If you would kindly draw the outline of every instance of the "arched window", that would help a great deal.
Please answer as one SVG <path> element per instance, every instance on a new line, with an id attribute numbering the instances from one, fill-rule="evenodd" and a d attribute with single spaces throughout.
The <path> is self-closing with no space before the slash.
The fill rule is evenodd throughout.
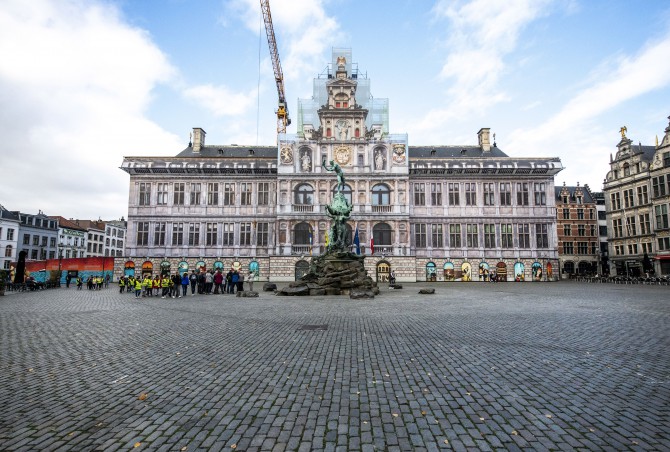
<path id="1" fill-rule="evenodd" d="M 345 198 L 350 205 L 352 204 L 352 187 L 347 184 L 345 184 L 344 188 L 342 191 L 342 193 Z M 336 193 L 337 185 L 334 185 L 331 191 L 332 191 L 332 194 L 333 198 Z"/>
<path id="2" fill-rule="evenodd" d="M 376 184 L 372 189 L 372 205 L 390 205 L 390 194 L 391 192 L 389 188 L 386 184 Z"/>
<path id="3" fill-rule="evenodd" d="M 312 235 L 312 229 L 310 225 L 306 222 L 302 222 L 295 225 L 294 230 L 294 238 L 293 243 L 296 245 L 310 245 L 310 238 Z"/>
<path id="4" fill-rule="evenodd" d="M 335 104 L 335 108 L 348 108 L 349 106 L 349 97 L 347 94 L 343 93 L 339 93 L 334 96 Z"/>
<path id="5" fill-rule="evenodd" d="M 327 137 L 331 137 L 332 135 L 332 130 L 329 126 L 326 130 L 326 135 Z"/>
<path id="6" fill-rule="evenodd" d="M 355 136 L 356 138 L 360 137 L 360 128 L 356 128 L 355 131 Z"/>
<path id="7" fill-rule="evenodd" d="M 574 274 L 575 270 L 575 267 L 574 262 L 570 261 L 567 261 L 563 263 L 563 273 L 572 274 Z"/>
<path id="8" fill-rule="evenodd" d="M 294 195 L 294 203 L 301 205 L 313 205 L 313 200 L 314 190 L 311 185 L 307 184 L 302 184 L 295 188 Z"/>
<path id="9" fill-rule="evenodd" d="M 110 245 L 110 239 L 108 238 L 106 238 L 105 245 L 108 246 Z"/>
<path id="10" fill-rule="evenodd" d="M 375 247 L 386 246 L 392 246 L 392 231 L 391 226 L 386 223 L 377 223 L 373 228 L 373 239 Z"/>
<path id="11" fill-rule="evenodd" d="M 308 273 L 309 269 L 309 262 L 308 262 L 304 260 L 300 260 L 302 261 L 298 261 L 295 265 L 295 280 L 297 281 L 301 279 L 304 275 Z"/>
<path id="12" fill-rule="evenodd" d="M 5 257 L 12 257 L 12 253 L 13 249 L 12 245 L 7 245 L 5 249 Z"/>

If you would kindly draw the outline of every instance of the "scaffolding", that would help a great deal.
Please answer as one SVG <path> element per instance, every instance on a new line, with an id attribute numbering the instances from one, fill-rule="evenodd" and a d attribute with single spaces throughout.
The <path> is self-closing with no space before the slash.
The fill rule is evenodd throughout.
<path id="1" fill-rule="evenodd" d="M 343 56 L 346 62 L 345 67 L 349 80 L 355 81 L 357 85 L 356 92 L 356 100 L 360 107 L 368 110 L 366 121 L 366 129 L 371 130 L 375 125 L 380 127 L 384 135 L 389 134 L 389 98 L 374 98 L 371 92 L 371 85 L 366 73 L 359 71 L 357 63 L 353 63 L 351 57 L 352 53 L 350 48 L 332 48 L 332 62 L 314 79 L 312 99 L 298 99 L 298 114 L 297 135 L 304 139 L 304 125 L 311 125 L 315 130 L 319 128 L 318 110 L 327 104 L 328 100 L 327 84 L 335 79 L 335 68 L 337 68 L 337 58 Z"/>

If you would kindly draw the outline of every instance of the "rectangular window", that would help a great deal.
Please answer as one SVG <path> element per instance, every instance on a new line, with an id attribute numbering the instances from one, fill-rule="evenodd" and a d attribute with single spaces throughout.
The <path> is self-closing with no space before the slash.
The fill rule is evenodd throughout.
<path id="1" fill-rule="evenodd" d="M 541 206 L 546 205 L 546 189 L 545 183 L 534 183 L 534 200 L 536 206 Z"/>
<path id="2" fill-rule="evenodd" d="M 168 183 L 158 183 L 157 186 L 157 205 L 167 205 L 168 199 Z"/>
<path id="3" fill-rule="evenodd" d="M 163 222 L 156 222 L 154 229 L 154 246 L 165 246 L 166 233 L 167 227 L 167 223 Z"/>
<path id="4" fill-rule="evenodd" d="M 206 223 L 206 246 L 216 246 L 218 241 L 218 227 L 217 223 Z"/>
<path id="5" fill-rule="evenodd" d="M 577 208 L 577 219 L 579 220 L 583 220 L 584 218 L 584 210 L 583 208 L 579 208 L 578 210 Z"/>
<path id="6" fill-rule="evenodd" d="M 664 229 L 668 229 L 668 213 L 667 209 L 668 205 L 664 204 L 655 206 L 656 226 L 656 230 Z"/>
<path id="7" fill-rule="evenodd" d="M 579 242 L 577 243 L 578 247 L 578 254 L 581 255 L 585 255 L 589 254 L 588 251 L 588 242 Z"/>
<path id="8" fill-rule="evenodd" d="M 500 194 L 500 206 L 511 206 L 511 183 L 507 182 L 502 182 L 499 184 Z"/>
<path id="9" fill-rule="evenodd" d="M 529 206 L 529 190 L 528 183 L 517 183 L 517 206 Z"/>
<path id="10" fill-rule="evenodd" d="M 496 248 L 495 231 L 495 224 L 484 224 L 484 236 L 485 242 L 484 244 L 485 248 Z"/>
<path id="11" fill-rule="evenodd" d="M 648 213 L 644 214 L 639 215 L 640 230 L 640 234 L 645 235 L 645 234 L 649 234 L 651 233 L 650 222 L 650 217 Z"/>
<path id="12" fill-rule="evenodd" d="M 670 237 L 663 237 L 657 239 L 658 243 L 658 247 L 659 251 L 661 251 L 670 250 Z"/>
<path id="13" fill-rule="evenodd" d="M 24 234 L 23 239 L 23 244 L 25 245 L 29 245 L 30 243 L 30 234 Z"/>
<path id="14" fill-rule="evenodd" d="M 269 232 L 269 223 L 257 223 L 256 241 L 257 246 L 268 246 Z"/>
<path id="15" fill-rule="evenodd" d="M 594 225 L 590 225 L 590 236 L 595 237 L 596 235 L 596 226 Z"/>
<path id="16" fill-rule="evenodd" d="M 34 248 L 31 252 L 31 259 L 36 260 L 38 259 L 38 251 L 35 249 Z"/>
<path id="17" fill-rule="evenodd" d="M 530 242 L 530 224 L 519 224 L 517 225 L 519 244 L 519 248 L 523 248 L 527 249 L 531 247 Z"/>
<path id="18" fill-rule="evenodd" d="M 585 236 L 586 236 L 586 230 L 585 225 L 581 224 L 579 225 L 578 226 L 578 235 L 582 237 Z"/>
<path id="19" fill-rule="evenodd" d="M 42 236 L 41 241 L 41 246 L 46 247 L 47 245 L 48 237 L 46 236 Z"/>
<path id="20" fill-rule="evenodd" d="M 188 245 L 191 246 L 199 246 L 200 244 L 200 223 L 189 223 L 189 232 Z"/>
<path id="21" fill-rule="evenodd" d="M 631 237 L 637 235 L 636 232 L 636 223 L 635 218 L 636 217 L 632 216 L 626 218 L 626 229 L 627 235 Z"/>
<path id="22" fill-rule="evenodd" d="M 466 224 L 466 241 L 467 247 L 471 248 L 475 248 L 479 246 L 478 243 L 478 224 Z"/>
<path id="23" fill-rule="evenodd" d="M 137 222 L 137 246 L 148 246 L 149 230 L 149 222 Z"/>
<path id="24" fill-rule="evenodd" d="M 222 237 L 224 246 L 233 246 L 234 244 L 234 223 L 225 223 L 224 222 L 222 231 L 223 233 Z"/>
<path id="25" fill-rule="evenodd" d="M 634 198 L 634 194 L 633 189 L 627 189 L 623 191 L 624 195 L 624 207 L 627 208 L 633 207 Z"/>
<path id="26" fill-rule="evenodd" d="M 240 205 L 251 205 L 252 199 L 252 184 L 250 183 L 240 183 L 240 187 L 241 199 Z"/>
<path id="27" fill-rule="evenodd" d="M 629 244 L 628 247 L 628 254 L 632 255 L 637 254 L 638 254 L 637 244 Z"/>
<path id="28" fill-rule="evenodd" d="M 501 224 L 501 248 L 513 248 L 513 231 L 512 224 Z"/>
<path id="29" fill-rule="evenodd" d="M 571 234 L 572 226 L 569 224 L 564 224 L 563 227 L 563 235 L 566 236 L 571 236 Z"/>
<path id="30" fill-rule="evenodd" d="M 235 206 L 235 183 L 223 183 L 223 206 Z"/>
<path id="31" fill-rule="evenodd" d="M 424 206 L 425 204 L 425 184 L 423 183 L 414 183 L 414 205 L 417 206 Z"/>
<path id="32" fill-rule="evenodd" d="M 620 210 L 621 208 L 621 200 L 619 191 L 614 193 L 611 193 L 610 197 L 611 199 L 611 206 L 612 210 Z"/>
<path id="33" fill-rule="evenodd" d="M 563 219 L 570 219 L 570 209 L 568 208 L 563 208 L 562 211 L 563 215 Z"/>
<path id="34" fill-rule="evenodd" d="M 574 254 L 574 247 L 573 242 L 563 242 L 563 254 L 568 255 Z"/>
<path id="35" fill-rule="evenodd" d="M 494 183 L 483 183 L 483 187 L 484 205 L 487 206 L 494 206 L 495 204 L 495 200 Z"/>
<path id="36" fill-rule="evenodd" d="M 615 238 L 619 238 L 623 237 L 623 226 L 622 219 L 618 218 L 619 219 L 613 219 L 613 226 L 614 236 Z"/>
<path id="37" fill-rule="evenodd" d="M 433 248 L 441 248 L 444 246 L 443 237 L 443 228 L 442 224 L 432 224 L 431 227 L 432 240 L 432 244 Z"/>
<path id="38" fill-rule="evenodd" d="M 416 248 L 426 248 L 427 244 L 427 229 L 426 224 L 415 224 L 415 244 Z M 418 184 L 415 184 L 415 188 L 416 186 Z"/>
<path id="39" fill-rule="evenodd" d="M 219 203 L 219 183 L 207 183 L 207 204 L 211 206 L 217 206 Z"/>
<path id="40" fill-rule="evenodd" d="M 38 235 L 34 235 L 33 238 L 33 246 L 39 246 L 39 241 L 40 237 Z"/>
<path id="41" fill-rule="evenodd" d="M 548 224 L 536 224 L 536 240 L 537 248 L 548 248 L 549 244 L 548 239 Z"/>
<path id="42" fill-rule="evenodd" d="M 139 206 L 146 206 L 150 205 L 151 189 L 151 183 L 139 183 Z"/>
<path id="43" fill-rule="evenodd" d="M 637 186 L 638 205 L 643 205 L 648 203 L 648 189 L 647 185 L 642 185 L 644 186 Z"/>
<path id="44" fill-rule="evenodd" d="M 442 204 L 442 184 L 440 183 L 431 183 L 431 205 L 436 206 L 441 206 Z"/>
<path id="45" fill-rule="evenodd" d="M 251 245 L 251 234 L 252 228 L 251 230 L 252 224 L 250 223 L 240 223 L 240 245 L 247 245 L 247 246 Z"/>
<path id="46" fill-rule="evenodd" d="M 469 206 L 476 206 L 477 204 L 476 187 L 476 183 L 465 183 L 465 187 L 466 205 Z"/>
<path id="47" fill-rule="evenodd" d="M 665 176 L 664 175 L 652 178 L 652 189 L 653 197 L 656 198 L 661 197 L 666 195 Z"/>
<path id="48" fill-rule="evenodd" d="M 456 206 L 460 205 L 460 188 L 458 183 L 449 183 L 448 186 L 449 205 L 452 206 Z"/>
<path id="49" fill-rule="evenodd" d="M 190 205 L 200 205 L 201 201 L 201 183 L 191 183 L 190 190 Z"/>
<path id="50" fill-rule="evenodd" d="M 184 205 L 185 201 L 185 184 L 183 183 L 174 183 L 173 188 L 173 205 Z"/>
<path id="51" fill-rule="evenodd" d="M 184 245 L 184 223 L 173 223 L 172 240 L 172 246 L 180 246 Z"/>
<path id="52" fill-rule="evenodd" d="M 461 248 L 461 224 L 449 224 L 450 236 L 450 247 L 455 248 Z"/>
<path id="53" fill-rule="evenodd" d="M 270 204 L 269 200 L 270 184 L 268 183 L 258 183 L 258 199 L 257 204 L 260 205 L 268 205 Z"/>
<path id="54" fill-rule="evenodd" d="M 56 247 L 56 239 L 55 237 L 51 237 L 50 240 L 50 245 L 48 246 L 52 247 Z"/>

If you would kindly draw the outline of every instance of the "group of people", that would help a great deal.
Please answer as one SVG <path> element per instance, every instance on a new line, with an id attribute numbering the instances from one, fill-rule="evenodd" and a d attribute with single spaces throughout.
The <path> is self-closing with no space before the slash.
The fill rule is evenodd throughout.
<path id="1" fill-rule="evenodd" d="M 186 272 L 180 275 L 177 271 L 174 275 L 165 275 L 152 277 L 148 274 L 142 277 L 126 276 L 119 279 L 119 292 L 134 292 L 135 298 L 161 296 L 162 299 L 187 297 L 189 286 L 192 297 L 196 293 L 205 295 L 216 294 L 233 294 L 244 290 L 245 275 L 233 268 L 224 275 L 220 269 L 196 273 L 192 271 L 190 275 Z M 253 291 L 253 283 L 256 275 L 254 271 L 250 271 L 247 276 L 249 290 Z"/>

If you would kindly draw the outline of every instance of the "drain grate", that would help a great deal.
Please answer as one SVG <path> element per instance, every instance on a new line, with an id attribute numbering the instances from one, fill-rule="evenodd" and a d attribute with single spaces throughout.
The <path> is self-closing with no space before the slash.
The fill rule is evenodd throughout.
<path id="1" fill-rule="evenodd" d="M 326 324 L 322 324 L 324 325 L 303 325 L 298 328 L 297 331 L 324 331 L 328 330 L 328 325 Z"/>

